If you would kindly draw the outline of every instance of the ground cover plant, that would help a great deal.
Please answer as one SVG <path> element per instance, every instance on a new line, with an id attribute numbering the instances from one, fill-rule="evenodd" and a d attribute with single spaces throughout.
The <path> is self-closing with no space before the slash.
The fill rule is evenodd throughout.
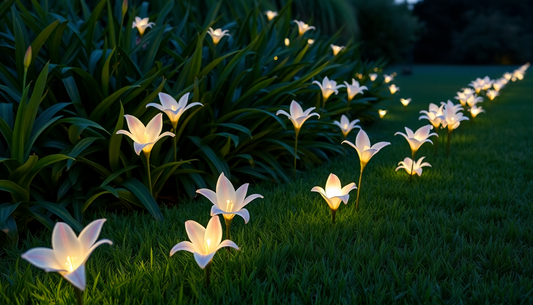
<path id="1" fill-rule="evenodd" d="M 86 211 L 103 207 L 114 210 L 146 209 L 156 220 L 164 220 L 159 205 L 176 205 L 182 197 L 193 197 L 197 188 L 213 187 L 219 174 L 224 172 L 234 181 L 289 181 L 294 157 L 298 159 L 298 170 L 314 167 L 343 151 L 336 143 L 342 139 L 332 121 L 344 114 L 368 123 L 377 119 L 376 104 L 383 100 L 381 77 L 372 83 L 366 75 L 370 72 L 380 71 L 384 62 L 365 62 L 360 59 L 357 46 L 352 40 L 341 41 L 340 35 L 321 36 L 320 28 L 300 35 L 289 5 L 279 8 L 278 15 L 270 21 L 258 3 L 242 5 L 243 12 L 233 13 L 231 4 L 220 1 L 108 1 L 9 1 L 0 3 L 0 48 L 5 56 L 0 57 L 0 164 L 0 184 L 3 195 L 11 194 L 0 202 L 0 227 L 13 242 L 29 227 L 52 227 L 58 218 L 79 231 Z M 126 130 L 126 119 L 136 117 L 145 125 L 161 111 L 152 105 L 161 102 L 161 92 L 177 100 L 187 96 L 194 107 L 180 114 L 179 120 L 170 121 L 164 113 L 162 131 L 176 135 L 161 139 L 151 147 L 149 158 L 136 152 L 135 143 L 117 131 Z M 348 103 L 345 90 L 331 97 L 325 105 L 320 119 L 309 120 L 300 133 L 297 151 L 293 148 L 294 134 L 290 125 L 275 112 L 287 108 L 293 99 L 308 107 L 321 107 L 321 89 L 312 82 L 328 78 L 351 82 L 355 76 L 369 88 Z M 342 43 L 346 48 L 334 55 L 331 45 Z M 231 35 L 213 39 L 218 29 Z"/>
<path id="2" fill-rule="evenodd" d="M 533 257 L 531 252 L 532 210 L 531 204 L 533 164 L 529 155 L 533 143 L 526 140 L 531 130 L 530 124 L 532 79 L 526 77 L 523 82 L 509 83 L 501 95 L 490 104 L 486 100 L 487 113 L 461 125 L 452 138 L 452 152 L 447 158 L 442 148 L 435 157 L 433 147 L 423 145 L 416 155 L 425 157 L 433 166 L 409 182 L 404 172 L 395 172 L 396 164 L 410 153 L 404 139 L 392 134 L 406 126 L 418 127 L 426 123 L 418 120 L 420 110 L 426 109 L 429 102 L 437 103 L 451 98 L 474 78 L 483 75 L 500 77 L 507 67 L 415 67 L 413 77 L 397 77 L 396 81 L 404 97 L 413 98 L 408 107 L 402 106 L 398 99 L 392 100 L 382 124 L 365 127 L 373 141 L 390 141 L 392 145 L 383 149 L 368 165 L 361 207 L 356 213 L 353 196 L 337 216 L 335 225 L 331 223 L 329 209 L 323 198 L 310 190 L 317 185 L 323 185 L 329 173 L 335 173 L 343 183 L 357 180 L 359 170 L 357 155 L 350 153 L 300 175 L 290 182 L 280 185 L 268 182 L 258 184 L 249 191 L 262 194 L 264 198 L 247 205 L 252 218 L 245 228 L 242 220 L 233 221 L 231 238 L 242 247 L 240 251 L 222 252 L 215 256 L 210 287 L 205 286 L 202 270 L 197 267 L 190 254 L 178 253 L 169 259 L 169 250 L 179 241 L 188 239 L 183 224 L 190 218 L 207 225 L 211 203 L 206 199 L 191 201 L 174 208 L 163 208 L 164 222 L 156 222 L 149 214 L 136 212 L 124 215 L 99 211 L 87 218 L 108 218 L 100 237 L 112 240 L 114 245 L 98 249 L 87 264 L 88 287 L 84 295 L 86 303 L 177 303 L 181 302 L 220 303 L 264 303 L 269 297 L 272 302 L 356 303 L 412 302 L 531 303 L 533 287 Z M 72 289 L 60 276 L 43 272 L 21 260 L 20 255 L 29 248 L 39 246 L 49 247 L 49 231 L 28 235 L 18 246 L 4 249 L 1 263 L 0 297 L 3 303 L 54 302 L 68 304 L 75 302 Z"/>

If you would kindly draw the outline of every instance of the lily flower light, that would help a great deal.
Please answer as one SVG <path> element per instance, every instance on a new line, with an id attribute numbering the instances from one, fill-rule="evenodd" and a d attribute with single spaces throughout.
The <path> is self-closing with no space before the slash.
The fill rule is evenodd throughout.
<path id="1" fill-rule="evenodd" d="M 378 75 L 377 73 L 370 73 L 369 76 L 371 81 L 375 81 L 377 79 Z"/>
<path id="2" fill-rule="evenodd" d="M 205 228 L 197 222 L 190 220 L 185 222 L 186 231 L 190 241 L 183 241 L 175 245 L 170 252 L 170 256 L 172 256 L 178 251 L 184 250 L 193 253 L 197 263 L 201 269 L 205 269 L 206 279 L 206 285 L 210 285 L 210 268 L 212 260 L 218 250 L 224 247 L 230 247 L 239 250 L 239 247 L 232 241 L 228 239 L 222 241 L 222 229 L 219 217 L 217 216 L 212 216 Z"/>
<path id="3" fill-rule="evenodd" d="M 405 127 L 406 134 L 400 132 L 396 132 L 395 135 L 402 135 L 408 142 L 410 146 L 412 155 L 412 160 L 415 160 L 416 153 L 422 145 L 426 142 L 433 143 L 428 137 L 434 136 L 438 137 L 438 134 L 434 133 L 430 133 L 431 129 L 433 129 L 433 125 L 425 125 L 417 130 L 415 133 L 407 127 Z M 411 172 L 414 170 L 412 168 Z"/>
<path id="4" fill-rule="evenodd" d="M 313 39 L 308 39 L 307 43 L 310 45 L 314 44 L 315 40 Z"/>
<path id="5" fill-rule="evenodd" d="M 419 116 L 419 120 L 423 119 L 427 119 L 435 129 L 438 137 L 438 134 L 439 128 L 441 124 L 441 120 L 440 116 L 444 115 L 443 114 L 443 109 L 444 105 L 438 106 L 432 103 L 430 103 L 429 107 L 429 111 L 425 111 L 425 110 L 420 111 L 423 115 Z M 438 139 L 434 142 L 435 150 L 434 154 L 436 155 L 438 147 Z"/>
<path id="6" fill-rule="evenodd" d="M 289 38 L 285 38 L 284 42 L 285 46 L 289 46 L 290 42 L 290 39 Z"/>
<path id="7" fill-rule="evenodd" d="M 214 45 L 216 46 L 223 37 L 226 36 L 230 37 L 231 36 L 228 32 L 230 31 L 226 30 L 223 30 L 219 28 L 219 29 L 214 30 L 210 27 L 207 32 L 212 38 Z"/>
<path id="8" fill-rule="evenodd" d="M 331 44 L 330 46 L 332 49 L 334 57 L 335 56 L 341 51 L 346 48 L 343 46 L 339 46 Z"/>
<path id="9" fill-rule="evenodd" d="M 315 84 L 319 86 L 321 90 L 323 97 L 323 106 L 321 112 L 322 113 L 325 107 L 325 104 L 328 99 L 333 93 L 338 94 L 338 89 L 345 87 L 345 85 L 337 85 L 337 82 L 333 80 L 330 81 L 328 77 L 326 76 L 321 83 L 318 81 L 313 81 L 313 84 Z"/>
<path id="10" fill-rule="evenodd" d="M 357 135 L 355 143 L 352 143 L 346 140 L 344 140 L 341 144 L 347 143 L 348 144 L 355 149 L 358 154 L 360 161 L 360 174 L 358 186 L 358 190 L 356 202 L 356 210 L 358 210 L 359 197 L 361 186 L 362 175 L 365 167 L 368 163 L 371 158 L 384 147 L 391 144 L 390 142 L 378 142 L 372 146 L 370 142 L 369 137 L 363 129 L 360 129 Z"/>
<path id="11" fill-rule="evenodd" d="M 296 171 L 297 148 L 299 131 L 306 120 L 315 115 L 320 119 L 320 115 L 317 113 L 310 113 L 316 108 L 314 107 L 309 108 L 304 112 L 301 106 L 297 102 L 293 100 L 290 106 L 290 114 L 283 110 L 278 110 L 276 115 L 282 114 L 286 116 L 290 119 L 294 126 L 295 132 L 294 165 L 294 175 Z"/>
<path id="12" fill-rule="evenodd" d="M 476 80 L 471 82 L 469 85 L 474 88 L 475 92 L 478 93 L 483 89 L 485 84 L 484 83 L 483 79 L 477 78 Z"/>
<path id="13" fill-rule="evenodd" d="M 475 93 L 475 91 L 471 89 L 467 88 L 469 89 L 464 89 L 464 90 L 462 93 L 461 91 L 457 92 L 457 96 L 454 98 L 456 99 L 460 102 L 462 106 L 466 106 L 467 103 L 466 102 L 469 97 Z"/>
<path id="14" fill-rule="evenodd" d="M 270 10 L 266 11 L 263 13 L 268 17 L 266 18 L 270 21 L 275 17 L 279 14 L 278 13 Z"/>
<path id="15" fill-rule="evenodd" d="M 387 114 L 387 110 L 379 109 L 378 112 L 380 118 L 382 118 Z"/>
<path id="16" fill-rule="evenodd" d="M 359 128 L 360 129 L 362 127 L 355 125 L 361 121 L 357 119 L 350 122 L 347 116 L 346 115 L 342 115 L 340 121 L 334 121 L 334 124 L 338 126 L 341 130 L 345 139 L 351 130 L 355 128 Z"/>
<path id="17" fill-rule="evenodd" d="M 470 95 L 466 100 L 466 104 L 470 107 L 472 107 L 478 103 L 482 102 L 483 100 L 483 98 L 474 94 L 475 95 Z"/>
<path id="18" fill-rule="evenodd" d="M 495 90 L 487 90 L 486 94 L 488 98 L 492 101 L 496 97 L 499 95 L 499 92 Z"/>
<path id="19" fill-rule="evenodd" d="M 397 171 L 402 168 L 411 176 L 418 174 L 418 176 L 421 176 L 422 172 L 422 167 L 431 167 L 431 165 L 427 162 L 422 162 L 425 157 L 421 157 L 418 161 L 414 162 L 411 158 L 406 157 L 404 160 L 399 162 L 398 165 L 400 165 L 396 168 L 396 172 Z"/>
<path id="20" fill-rule="evenodd" d="M 142 37 L 144 33 L 147 28 L 151 28 L 156 25 L 154 22 L 149 22 L 149 17 L 144 18 L 136 17 L 135 16 L 135 20 L 132 24 L 132 29 L 136 27 L 138 31 L 141 37 Z"/>
<path id="21" fill-rule="evenodd" d="M 142 150 L 146 158 L 149 189 L 152 195 L 152 188 L 150 166 L 150 153 L 155 143 L 162 138 L 166 136 L 174 137 L 175 133 L 167 132 L 161 133 L 163 124 L 162 113 L 159 113 L 145 126 L 140 120 L 133 116 L 129 115 L 125 115 L 128 127 L 131 132 L 124 130 L 118 130 L 115 134 L 122 134 L 131 138 L 134 142 L 134 149 L 136 154 L 139 155 Z"/>
<path id="22" fill-rule="evenodd" d="M 483 85 L 482 90 L 487 90 L 491 88 L 492 86 L 493 80 L 492 80 L 487 76 L 486 76 L 482 79 L 483 83 L 482 83 Z"/>
<path id="23" fill-rule="evenodd" d="M 332 223 L 335 223 L 335 218 L 337 210 L 339 207 L 341 202 L 348 203 L 350 191 L 357 188 L 353 182 L 343 187 L 342 186 L 339 178 L 335 174 L 331 173 L 327 179 L 325 189 L 319 186 L 313 187 L 311 191 L 314 192 L 318 192 L 324 199 L 327 203 L 330 208 L 332 216 Z"/>
<path id="24" fill-rule="evenodd" d="M 512 76 L 512 74 L 508 72 L 507 72 L 503 74 L 503 76 L 507 81 L 511 80 Z"/>
<path id="25" fill-rule="evenodd" d="M 160 93 L 158 94 L 161 104 L 151 103 L 147 104 L 146 107 L 154 107 L 165 113 L 169 118 L 171 122 L 172 127 L 172 131 L 175 135 L 177 131 L 177 124 L 180 118 L 185 111 L 195 106 L 202 106 L 204 105 L 198 102 L 187 105 L 190 93 L 187 93 L 180 98 L 178 103 L 171 95 L 164 93 Z M 176 137 L 173 138 L 174 154 L 174 161 L 177 161 L 177 143 L 177 139 Z"/>
<path id="26" fill-rule="evenodd" d="M 102 227 L 106 219 L 99 219 L 92 222 L 84 228 L 78 237 L 67 223 L 57 222 L 54 227 L 52 234 L 52 249 L 39 247 L 31 249 L 22 254 L 22 258 L 39 268 L 43 269 L 47 272 L 57 272 L 75 287 L 77 304 L 82 304 L 81 291 L 85 290 L 86 286 L 85 263 L 93 251 L 99 246 L 105 243 L 112 245 L 112 241 L 105 239 L 100 240 L 96 243 Z"/>
<path id="27" fill-rule="evenodd" d="M 499 80 L 495 81 L 492 85 L 495 91 L 498 92 L 502 89 L 505 85 L 500 78 Z"/>
<path id="28" fill-rule="evenodd" d="M 391 94 L 395 94 L 396 92 L 400 91 L 400 88 L 398 87 L 394 84 L 393 84 L 389 86 L 389 89 Z"/>
<path id="29" fill-rule="evenodd" d="M 351 86 L 348 82 L 344 81 L 344 83 L 347 89 L 348 97 L 348 101 L 350 101 L 358 94 L 363 94 L 364 92 L 364 90 L 368 90 L 369 89 L 365 86 L 360 86 L 359 82 L 357 80 L 353 79 L 352 78 L 352 82 Z"/>
<path id="30" fill-rule="evenodd" d="M 216 187 L 216 192 L 205 188 L 196 190 L 196 193 L 203 195 L 213 203 L 211 210 L 211 216 L 222 214 L 224 218 L 226 227 L 226 238 L 231 239 L 230 230 L 232 221 L 235 215 L 239 215 L 244 219 L 245 223 L 248 223 L 250 216 L 249 212 L 244 207 L 253 200 L 259 198 L 265 198 L 259 194 L 253 194 L 247 197 L 246 196 L 249 184 L 247 183 L 242 185 L 236 191 L 229 179 L 225 177 L 224 173 L 222 171 L 218 179 Z"/>
<path id="31" fill-rule="evenodd" d="M 306 32 L 310 30 L 314 30 L 317 29 L 313 26 L 310 26 L 304 22 L 302 21 L 294 20 L 294 21 L 297 25 L 298 26 L 299 36 L 301 36 Z"/>
<path id="32" fill-rule="evenodd" d="M 443 114 L 440 118 L 441 118 L 441 123 L 444 128 L 448 127 L 447 148 L 447 155 L 449 155 L 450 147 L 451 135 L 452 131 L 460 126 L 460 122 L 464 120 L 470 120 L 464 116 L 462 112 L 459 112 L 464 109 L 459 105 L 454 105 L 450 100 L 446 103 L 441 103 L 444 105 Z"/>
<path id="33" fill-rule="evenodd" d="M 478 108 L 475 104 L 473 107 L 471 107 L 469 111 L 470 111 L 472 118 L 474 118 L 479 114 L 482 112 L 485 112 L 485 110 L 483 110 L 481 106 L 479 107 Z"/>
<path id="34" fill-rule="evenodd" d="M 409 98 L 406 98 L 408 99 L 401 98 L 400 101 L 401 102 L 403 106 L 408 106 L 408 105 L 411 101 L 413 99 Z"/>
<path id="35" fill-rule="evenodd" d="M 393 75 L 389 75 L 385 74 L 383 75 L 384 77 L 384 82 L 387 83 L 391 82 L 394 78 L 394 76 Z"/>

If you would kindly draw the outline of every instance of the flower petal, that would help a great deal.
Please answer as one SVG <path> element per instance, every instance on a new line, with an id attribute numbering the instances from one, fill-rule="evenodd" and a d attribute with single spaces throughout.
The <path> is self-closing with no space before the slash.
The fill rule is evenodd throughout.
<path id="1" fill-rule="evenodd" d="M 141 141 L 144 137 L 145 127 L 143 123 L 137 118 L 131 115 L 125 115 L 125 116 L 129 131 L 133 134 L 134 138 L 134 141 Z"/>
<path id="2" fill-rule="evenodd" d="M 85 253 L 91 248 L 98 238 L 101 231 L 102 226 L 106 221 L 106 219 L 97 219 L 86 226 L 82 231 L 78 237 L 78 241 L 80 245 L 82 251 Z"/>
<path id="3" fill-rule="evenodd" d="M 192 220 L 189 220 L 185 222 L 185 226 L 187 234 L 190 240 L 195 246 L 195 247 L 199 248 L 204 246 L 204 238 L 206 229 L 198 223 Z"/>
<path id="4" fill-rule="evenodd" d="M 204 189 L 199 189 L 195 192 L 202 195 L 208 199 L 216 206 L 217 206 L 217 200 L 216 193 L 213 191 L 206 188 L 202 188 Z"/>
<path id="5" fill-rule="evenodd" d="M 322 196 L 327 197 L 327 195 L 325 191 L 322 187 L 318 186 L 316 186 L 312 188 L 311 192 L 317 192 L 321 194 Z"/>
<path id="6" fill-rule="evenodd" d="M 94 250 L 101 245 L 105 243 L 112 245 L 113 243 L 111 240 L 107 239 L 102 239 L 97 242 L 88 249 L 87 252 L 83 253 L 84 254 L 84 258 L 82 262 L 82 264 L 86 264 L 85 263 Z"/>
<path id="7" fill-rule="evenodd" d="M 115 133 L 117 134 L 121 134 L 125 135 L 129 137 L 135 142 L 136 140 L 135 136 L 131 133 L 129 131 L 123 130 L 119 130 Z"/>
<path id="8" fill-rule="evenodd" d="M 54 227 L 52 234 L 52 246 L 54 254 L 58 263 L 62 264 L 67 262 L 67 256 L 82 257 L 83 255 L 78 239 L 70 226 L 62 222 L 58 222 Z"/>
<path id="9" fill-rule="evenodd" d="M 246 194 L 248 190 L 249 185 L 250 184 L 246 183 L 242 185 L 236 190 L 236 199 L 234 205 L 234 211 L 238 211 L 239 209 L 243 207 L 243 203 L 246 197 Z"/>
<path id="10" fill-rule="evenodd" d="M 150 120 L 146 127 L 146 135 L 147 141 L 145 142 L 156 142 L 161 133 L 163 123 L 162 118 L 162 113 L 159 113 Z"/>
<path id="11" fill-rule="evenodd" d="M 150 103 L 146 105 L 146 108 L 151 107 L 157 108 L 159 110 L 163 112 L 165 112 L 166 109 L 162 105 L 154 103 Z"/>
<path id="12" fill-rule="evenodd" d="M 63 275 L 64 278 L 77 288 L 83 291 L 86 287 L 86 279 L 85 268 L 85 264 L 81 264 L 77 269 L 70 273 L 64 274 Z"/>
<path id="13" fill-rule="evenodd" d="M 389 142 L 380 142 L 376 143 L 370 148 L 377 151 L 376 152 L 380 151 L 383 147 L 390 145 L 392 144 Z"/>
<path id="14" fill-rule="evenodd" d="M 184 250 L 193 253 L 197 252 L 196 247 L 191 242 L 187 241 L 182 241 L 174 246 L 171 250 L 169 256 L 173 256 L 177 251 L 181 251 Z"/>
<path id="15" fill-rule="evenodd" d="M 212 252 L 220 243 L 222 239 L 222 229 L 219 217 L 215 215 L 216 216 L 212 216 L 208 223 L 206 227 L 204 239 L 205 241 L 209 240 L 211 241 L 209 247 L 208 252 Z"/>
<path id="16" fill-rule="evenodd" d="M 236 243 L 230 240 L 226 239 L 227 240 L 222 241 L 218 247 L 217 250 L 222 248 L 225 247 L 231 247 L 237 250 L 241 250 L 240 249 L 236 244 Z"/>
<path id="17" fill-rule="evenodd" d="M 357 187 L 355 183 L 353 182 L 345 186 L 341 189 L 342 194 L 347 194 L 352 190 L 357 189 Z"/>
<path id="18" fill-rule="evenodd" d="M 240 216 L 244 219 L 246 225 L 249 221 L 250 217 L 249 211 L 246 209 L 244 208 L 236 212 L 233 213 Z"/>
<path id="19" fill-rule="evenodd" d="M 335 174 L 331 173 L 330 174 L 326 182 L 326 185 L 325 190 L 327 195 L 328 193 L 328 197 L 331 197 L 330 193 L 331 194 L 338 193 L 342 188 L 340 180 Z"/>
<path id="20" fill-rule="evenodd" d="M 234 188 L 232 184 L 222 171 L 219 177 L 217 183 L 216 188 L 217 202 L 219 207 L 223 210 L 228 210 L 227 207 L 228 203 L 236 205 L 236 193 Z"/>
<path id="21" fill-rule="evenodd" d="M 190 94 L 190 92 L 184 94 L 180 99 L 177 106 L 179 107 L 177 108 L 185 108 L 187 105 Z"/>
<path id="22" fill-rule="evenodd" d="M 371 147 L 371 144 L 368 136 L 364 130 L 362 129 L 360 129 L 356 137 L 356 140 L 355 145 L 358 149 L 362 151 L 365 150 L 365 147 Z"/>
<path id="23" fill-rule="evenodd" d="M 134 149 L 136 154 L 139 155 L 140 155 L 140 152 L 147 146 L 153 145 L 153 143 L 146 143 L 142 144 L 137 142 L 134 142 Z"/>
<path id="24" fill-rule="evenodd" d="M 197 252 L 195 252 L 194 255 L 194 257 L 196 261 L 201 269 L 204 269 L 211 261 L 216 252 L 213 252 L 205 255 Z"/>
<path id="25" fill-rule="evenodd" d="M 57 260 L 53 250 L 52 249 L 39 247 L 40 248 L 35 248 L 31 249 L 24 253 L 21 257 L 26 260 L 30 263 L 37 267 L 49 272 L 66 271 L 64 268 Z"/>
<path id="26" fill-rule="evenodd" d="M 293 100 L 290 105 L 290 114 L 292 118 L 296 119 L 301 117 L 304 116 L 304 113 L 301 106 L 300 107 L 299 103 Z"/>

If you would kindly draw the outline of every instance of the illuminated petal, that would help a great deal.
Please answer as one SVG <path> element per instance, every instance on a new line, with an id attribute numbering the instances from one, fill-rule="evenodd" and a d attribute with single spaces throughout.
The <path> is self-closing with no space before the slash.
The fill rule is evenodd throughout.
<path id="1" fill-rule="evenodd" d="M 202 247 L 203 247 L 204 243 L 204 238 L 206 229 L 198 223 L 192 220 L 189 220 L 185 222 L 185 226 L 187 234 L 190 240 L 197 248 Z"/>
<path id="2" fill-rule="evenodd" d="M 30 263 L 37 267 L 49 272 L 66 271 L 66 270 L 57 260 L 53 250 L 48 248 L 33 248 L 21 255 L 21 257 L 26 260 Z"/>
<path id="3" fill-rule="evenodd" d="M 356 142 L 355 146 L 359 149 L 364 151 L 365 147 L 371 147 L 371 144 L 368 136 L 364 130 L 362 129 L 360 129 L 356 137 Z"/>
<path id="4" fill-rule="evenodd" d="M 214 252 L 204 255 L 197 252 L 195 252 L 194 255 L 194 257 L 196 261 L 201 269 L 204 269 L 207 265 L 213 258 L 216 252 Z"/>
<path id="5" fill-rule="evenodd" d="M 322 187 L 318 186 L 316 186 L 312 188 L 311 192 L 316 192 L 320 193 L 323 197 L 327 198 L 327 195 L 325 191 Z"/>
<path id="6" fill-rule="evenodd" d="M 246 225 L 249 221 L 250 217 L 250 215 L 247 209 L 244 208 L 236 212 L 233 212 L 233 214 L 241 216 L 244 220 Z"/>
<path id="7" fill-rule="evenodd" d="M 171 250 L 170 252 L 170 256 L 173 256 L 177 251 L 181 251 L 184 250 L 193 253 L 197 252 L 195 245 L 188 241 L 182 241 L 174 246 Z"/>
<path id="8" fill-rule="evenodd" d="M 179 107 L 178 104 L 174 98 L 170 95 L 165 93 L 160 92 L 158 95 L 162 105 L 164 109 L 173 109 L 172 105 L 173 106 L 176 111 Z"/>
<path id="9" fill-rule="evenodd" d="M 286 111 L 282 110 L 278 110 L 276 113 L 276 115 L 282 114 L 288 117 L 289 118 L 291 118 L 290 113 L 289 115 Z"/>
<path id="10" fill-rule="evenodd" d="M 85 263 L 94 250 L 98 247 L 103 244 L 107 244 L 111 245 L 113 244 L 111 240 L 107 239 L 103 239 L 101 240 L 100 240 L 91 246 L 84 254 L 84 258 L 82 262 L 82 264 L 86 264 Z"/>
<path id="11" fill-rule="evenodd" d="M 61 264 L 66 263 L 68 256 L 81 257 L 82 255 L 81 247 L 75 234 L 71 227 L 65 223 L 59 222 L 55 224 L 52 234 L 52 246 L 57 262 Z"/>
<path id="12" fill-rule="evenodd" d="M 221 209 L 215 205 L 214 204 L 211 208 L 210 216 L 213 216 L 223 214 L 227 214 L 228 212 Z"/>
<path id="13" fill-rule="evenodd" d="M 343 194 L 347 194 L 352 190 L 357 189 L 357 188 L 356 184 L 352 182 L 352 183 L 349 184 L 345 186 L 341 189 L 341 193 Z"/>
<path id="14" fill-rule="evenodd" d="M 151 107 L 157 108 L 159 110 L 163 112 L 166 112 L 167 108 L 166 110 L 162 105 L 154 103 L 150 103 L 146 105 L 146 108 Z M 168 113 L 167 114 L 168 116 Z"/>
<path id="15" fill-rule="evenodd" d="M 217 201 L 219 208 L 224 209 L 222 210 L 227 210 L 228 200 L 230 204 L 231 203 L 236 204 L 236 193 L 234 188 L 232 184 L 222 171 L 219 177 L 217 182 L 216 189 Z"/>
<path id="16" fill-rule="evenodd" d="M 163 114 L 159 113 L 150 120 L 146 127 L 146 142 L 156 142 L 159 135 L 160 135 L 162 128 L 163 123 L 162 119 L 162 115 Z"/>
<path id="17" fill-rule="evenodd" d="M 297 102 L 293 100 L 290 105 L 290 116 L 295 119 L 302 117 L 304 114 L 301 106 Z"/>
<path id="18" fill-rule="evenodd" d="M 152 145 L 152 143 L 146 143 L 142 144 L 137 142 L 134 142 L 134 149 L 136 154 L 139 155 L 140 155 L 140 152 L 146 147 Z"/>
<path id="19" fill-rule="evenodd" d="M 102 226 L 106 221 L 106 219 L 97 219 L 89 224 L 83 229 L 78 238 L 78 241 L 81 247 L 81 249 L 85 254 L 89 250 L 96 241 L 101 231 Z"/>
<path id="20" fill-rule="evenodd" d="M 206 188 L 202 188 L 204 189 L 199 189 L 195 192 L 202 195 L 208 199 L 216 206 L 218 205 L 217 203 L 217 199 L 216 194 L 215 192 Z"/>
<path id="21" fill-rule="evenodd" d="M 142 138 L 143 140 L 144 138 L 145 127 L 144 125 L 140 120 L 135 117 L 131 115 L 125 115 L 125 116 L 129 131 L 132 133 L 135 139 L 133 140 L 136 142 L 140 142 Z"/>
<path id="22" fill-rule="evenodd" d="M 116 134 L 121 134 L 125 135 L 129 137 L 135 142 L 136 140 L 135 136 L 129 132 L 125 130 L 118 130 Z"/>
<path id="23" fill-rule="evenodd" d="M 85 265 L 81 264 L 77 269 L 70 273 L 64 274 L 63 275 L 64 278 L 77 288 L 83 291 L 86 287 L 86 282 Z"/>
<path id="24" fill-rule="evenodd" d="M 326 186 L 325 190 L 327 195 L 328 193 L 328 197 L 332 197 L 331 196 L 330 194 L 334 194 L 339 192 L 342 188 L 340 180 L 335 174 L 331 173 L 330 174 L 326 182 Z"/>
<path id="25" fill-rule="evenodd" d="M 205 230 L 205 234 L 204 241 L 210 240 L 211 242 L 209 246 L 209 252 L 212 252 L 215 247 L 220 244 L 220 243 L 222 239 L 222 229 L 219 217 L 217 216 L 212 216 L 207 225 Z"/>
<path id="26" fill-rule="evenodd" d="M 239 250 L 239 248 L 236 244 L 236 243 L 230 240 L 225 240 L 221 242 L 217 249 L 217 250 L 222 248 L 225 247 L 231 247 L 237 250 Z"/>
<path id="27" fill-rule="evenodd" d="M 190 93 L 191 92 L 189 92 L 185 94 L 181 97 L 177 106 L 180 108 L 185 108 L 187 105 L 189 99 Z"/>

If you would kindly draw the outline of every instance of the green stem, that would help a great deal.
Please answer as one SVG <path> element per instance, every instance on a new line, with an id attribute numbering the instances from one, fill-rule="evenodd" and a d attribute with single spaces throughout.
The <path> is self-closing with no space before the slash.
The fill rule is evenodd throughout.
<path id="1" fill-rule="evenodd" d="M 231 238 L 230 230 L 233 218 L 229 219 L 228 219 L 224 217 L 226 229 L 226 239 L 230 240 Z M 229 247 L 228 248 L 229 250 Z"/>
<path id="2" fill-rule="evenodd" d="M 150 162 L 150 152 L 145 152 L 146 161 L 147 167 L 148 185 L 149 191 L 152 196 L 153 196 L 152 189 L 151 177 Z"/>
<path id="3" fill-rule="evenodd" d="M 320 114 L 320 118 L 322 116 L 325 109 L 325 107 L 326 99 L 323 99 L 323 102 Z"/>
<path id="4" fill-rule="evenodd" d="M 336 214 L 337 210 L 331 209 L 332 219 L 332 223 L 335 224 L 335 219 L 336 221 L 335 217 L 336 219 Z"/>
<path id="5" fill-rule="evenodd" d="M 297 147 L 298 141 L 299 130 L 295 130 L 295 143 L 294 152 L 295 154 L 294 159 L 294 163 L 293 174 L 295 177 L 296 173 L 297 155 L 298 155 L 297 151 Z"/>
<path id="6" fill-rule="evenodd" d="M 209 286 L 210 284 L 210 274 L 211 266 L 211 262 L 210 262 L 206 265 L 205 270 L 205 274 L 206 286 Z"/>
<path id="7" fill-rule="evenodd" d="M 83 305 L 82 291 L 76 287 L 74 287 L 76 301 L 77 305 Z"/>
<path id="8" fill-rule="evenodd" d="M 177 140 L 176 133 L 176 129 L 174 126 L 173 130 L 174 134 L 175 134 L 173 138 L 173 142 L 174 156 L 174 162 L 178 161 L 177 160 Z"/>
<path id="9" fill-rule="evenodd" d="M 364 168 L 365 167 L 361 167 L 360 175 L 358 185 L 357 197 L 356 202 L 356 211 L 358 211 L 359 198 L 361 187 L 362 176 Z"/>

